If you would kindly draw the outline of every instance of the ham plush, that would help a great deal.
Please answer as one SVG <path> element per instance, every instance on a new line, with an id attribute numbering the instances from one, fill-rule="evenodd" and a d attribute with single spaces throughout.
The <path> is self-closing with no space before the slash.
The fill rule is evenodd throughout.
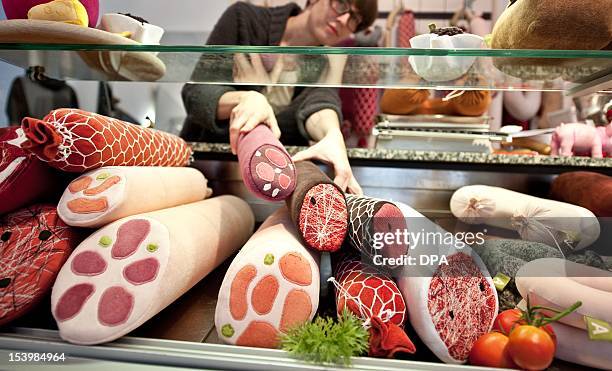
<path id="1" fill-rule="evenodd" d="M 52 312 L 64 340 L 77 344 L 98 344 L 114 340 L 132 331 L 170 304 L 203 278 L 233 253 L 248 239 L 254 224 L 254 217 L 248 204 L 233 196 L 222 196 L 185 205 L 121 219 L 97 231 L 79 245 L 61 270 L 51 292 Z"/>
<path id="2" fill-rule="evenodd" d="M 410 323 L 421 339 L 436 356 L 445 363 L 458 364 L 465 363 L 475 341 L 482 335 L 489 332 L 498 311 L 498 300 L 495 287 L 488 271 L 481 259 L 468 246 L 448 237 L 449 233 L 436 225 L 410 207 L 401 203 L 395 203 L 406 216 L 410 231 L 432 234 L 441 234 L 442 239 L 433 239 L 428 243 L 419 243 L 411 248 L 408 254 L 416 259 L 417 265 L 406 264 L 397 279 L 399 287 L 408 307 Z M 428 264 L 421 264 L 421 256 L 435 256 L 446 259 L 446 263 L 437 262 Z"/>
<path id="3" fill-rule="evenodd" d="M 407 316 L 406 305 L 397 285 L 390 277 L 377 269 L 354 258 L 347 257 L 338 264 L 335 270 L 336 277 L 333 281 L 336 287 L 336 306 L 339 317 L 346 307 L 370 327 L 370 356 L 392 358 L 397 352 L 413 353 L 417 350 L 414 345 L 403 330 L 403 326 Z"/>
<path id="4" fill-rule="evenodd" d="M 596 241 L 600 234 L 600 225 L 594 214 L 587 209 L 566 203 L 540 198 L 501 188 L 482 185 L 473 185 L 459 188 L 453 195 L 450 202 L 450 207 L 453 215 L 467 223 L 476 224 L 482 223 L 506 229 L 516 230 L 524 240 L 545 243 L 556 248 L 564 255 L 587 247 Z"/>
<path id="5" fill-rule="evenodd" d="M 589 210 L 599 217 L 612 217 L 612 177 L 594 172 L 570 172 L 559 175 L 553 182 L 551 192 L 552 198 L 561 201 L 577 205 L 585 208 Z"/>
<path id="6" fill-rule="evenodd" d="M 555 258 L 544 258 L 535 260 L 525 265 L 517 272 L 516 285 L 523 298 L 529 297 L 531 305 L 540 305 L 559 310 L 563 310 L 571 306 L 577 301 L 581 301 L 582 305 L 574 312 L 560 319 L 559 322 L 582 329 L 587 329 L 583 316 L 587 316 L 612 323 L 612 312 L 609 307 L 612 302 L 612 272 L 607 271 L 566 260 Z"/>
<path id="7" fill-rule="evenodd" d="M 241 134 L 238 141 L 237 152 L 240 167 L 243 180 L 248 189 L 257 197 L 271 201 L 282 201 L 291 195 L 296 185 L 296 177 L 295 166 L 289 155 L 281 143 L 266 125 L 261 124 L 246 134 Z"/>
<path id="8" fill-rule="evenodd" d="M 76 109 L 58 109 L 51 112 L 41 120 L 32 118 L 23 118 L 22 127 L 28 140 L 22 144 L 22 148 L 34 153 L 39 159 L 58 169 L 70 172 L 83 172 L 104 166 L 188 166 L 192 152 L 190 147 L 180 138 L 174 135 L 104 116 Z"/>
<path id="9" fill-rule="evenodd" d="M 298 233 L 289 216 L 288 210 L 282 206 L 266 220 L 234 259 L 227 271 L 220 289 L 215 314 L 215 324 L 219 338 L 226 343 L 244 346 L 267 348 L 277 348 L 279 344 L 279 335 L 291 328 L 312 320 L 318 308 L 320 286 L 318 256 L 302 245 Z"/>
<path id="10" fill-rule="evenodd" d="M 29 204 L 38 198 L 48 193 L 53 189 L 56 178 L 51 169 L 43 162 L 39 160 L 33 155 L 20 147 L 21 143 L 26 140 L 24 133 L 20 128 L 14 127 L 0 129 L 0 201 L 0 215 L 20 208 Z"/>
<path id="11" fill-rule="evenodd" d="M 348 228 L 348 215 L 346 201 L 343 191 L 324 173 L 310 161 L 296 162 L 297 180 L 297 185 L 292 195 L 286 201 L 292 220 L 298 229 L 305 245 L 316 250 L 333 252 L 338 250 L 344 241 Z"/>
<path id="12" fill-rule="evenodd" d="M 199 201 L 208 197 L 212 192 L 207 186 L 207 180 L 202 173 L 195 169 L 183 167 L 104 167 L 89 172 L 81 176 L 70 183 L 59 202 L 57 209 L 59 214 L 63 221 L 72 226 L 93 227 L 100 227 L 124 217 L 163 209 Z"/>
<path id="13" fill-rule="evenodd" d="M 347 236 L 347 243 L 353 248 L 369 259 L 368 263 L 382 264 L 376 261 L 381 257 L 394 259 L 399 258 L 406 253 L 408 246 L 401 244 L 389 244 L 381 248 L 377 248 L 375 238 L 379 234 L 406 230 L 406 221 L 403 214 L 397 206 L 390 202 L 369 197 L 347 194 L 346 197 L 349 216 L 349 228 Z M 393 268 L 391 263 L 385 264 L 388 261 L 380 260 L 383 265 Z"/>
<path id="14" fill-rule="evenodd" d="M 49 292 L 60 269 L 79 241 L 79 236 L 75 231 L 60 220 L 53 205 L 34 205 L 4 216 L 0 221 L 0 325 L 6 324 L 24 314 L 33 307 Z"/>

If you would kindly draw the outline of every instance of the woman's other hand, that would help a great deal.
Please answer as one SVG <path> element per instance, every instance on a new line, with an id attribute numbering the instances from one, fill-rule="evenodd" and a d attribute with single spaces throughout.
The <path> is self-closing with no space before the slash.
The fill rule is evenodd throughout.
<path id="1" fill-rule="evenodd" d="M 346 147 L 342 133 L 339 127 L 337 114 L 331 110 L 323 110 L 314 114 L 308 119 L 307 126 L 307 131 L 315 140 L 320 138 L 317 143 L 305 150 L 293 156 L 293 161 L 301 161 L 313 159 L 319 160 L 333 167 L 335 175 L 334 182 L 344 191 L 362 196 L 363 192 L 352 172 L 347 155 Z"/>
<path id="2" fill-rule="evenodd" d="M 261 123 L 268 126 L 276 137 L 280 139 L 281 133 L 273 109 L 268 102 L 265 96 L 260 93 L 253 91 L 243 92 L 238 100 L 238 104 L 231 110 L 229 132 L 230 146 L 233 154 L 237 154 L 237 143 L 240 134 L 249 132 Z"/>

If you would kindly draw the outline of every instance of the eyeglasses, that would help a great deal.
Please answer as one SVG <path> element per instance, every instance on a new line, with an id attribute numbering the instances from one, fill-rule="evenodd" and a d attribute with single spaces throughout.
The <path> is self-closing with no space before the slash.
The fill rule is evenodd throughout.
<path id="1" fill-rule="evenodd" d="M 347 25 L 351 32 L 357 32 L 360 28 L 363 21 L 363 17 L 352 9 L 352 2 L 348 0 L 330 0 L 331 6 L 334 10 L 339 16 L 349 13 L 350 15 Z"/>

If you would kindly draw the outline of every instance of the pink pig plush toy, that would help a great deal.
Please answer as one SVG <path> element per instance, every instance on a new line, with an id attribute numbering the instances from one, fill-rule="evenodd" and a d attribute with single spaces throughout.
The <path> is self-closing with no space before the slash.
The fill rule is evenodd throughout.
<path id="1" fill-rule="evenodd" d="M 564 157 L 583 154 L 589 154 L 594 158 L 602 158 L 605 152 L 608 157 L 612 157 L 612 122 L 606 126 L 597 127 L 585 124 L 579 123 L 562 124 L 561 126 L 557 127 L 552 136 L 551 145 L 551 155 L 558 155 Z"/>

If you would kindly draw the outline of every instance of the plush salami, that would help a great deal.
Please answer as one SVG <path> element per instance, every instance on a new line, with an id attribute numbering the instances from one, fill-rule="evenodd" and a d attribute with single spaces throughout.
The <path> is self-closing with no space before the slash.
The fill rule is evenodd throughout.
<path id="1" fill-rule="evenodd" d="M 257 197 L 272 201 L 281 201 L 287 198 L 295 189 L 296 183 L 295 165 L 281 143 L 267 126 L 262 124 L 246 134 L 241 134 L 238 141 L 237 153 L 243 180 L 248 189 Z"/>
<path id="2" fill-rule="evenodd" d="M 41 196 L 47 193 L 54 188 L 54 184 L 56 179 L 51 168 L 31 154 L 20 147 L 25 138 L 23 131 L 19 128 L 15 127 L 0 129 L 0 201 L 0 215 L 12 211 L 29 204 Z"/>
<path id="3" fill-rule="evenodd" d="M 379 250 L 375 246 L 375 236 L 379 233 L 395 233 L 397 230 L 402 231 L 406 229 L 406 221 L 402 213 L 397 206 L 390 202 L 372 198 L 347 194 L 346 197 L 349 216 L 349 226 L 347 243 L 376 264 L 376 256 L 382 256 L 388 258 L 398 258 L 406 253 L 408 246 L 401 244 L 388 244 Z"/>
<path id="4" fill-rule="evenodd" d="M 249 206 L 243 201 L 233 196 L 222 196 L 198 202 L 121 219 L 95 232 L 76 249 L 59 273 L 52 292 L 52 311 L 63 339 L 76 344 L 96 344 L 111 341 L 124 335 L 136 328 L 170 304 L 198 282 L 240 247 L 248 238 L 253 228 L 254 218 Z"/>
<path id="5" fill-rule="evenodd" d="M 310 161 L 296 162 L 297 180 L 297 185 L 292 195 L 286 201 L 292 220 L 298 229 L 303 241 L 307 246 L 316 250 L 333 252 L 339 249 L 344 241 L 348 227 L 348 214 L 344 192 L 324 173 Z"/>
<path id="6" fill-rule="evenodd" d="M 21 147 L 34 153 L 38 158 L 61 170 L 72 172 L 82 172 L 104 166 L 185 166 L 189 163 L 192 152 L 189 146 L 180 138 L 170 134 L 100 115 L 76 109 L 58 109 L 51 112 L 41 120 L 32 118 L 23 118 L 22 127 L 28 140 Z"/>
<path id="7" fill-rule="evenodd" d="M 453 215 L 468 223 L 483 223 L 506 229 L 516 230 L 524 240 L 545 243 L 556 248 L 565 254 L 588 247 L 598 239 L 600 234 L 600 225 L 594 214 L 585 208 L 561 202 L 536 197 L 501 188 L 482 185 L 473 185 L 460 188 L 453 195 L 450 202 L 450 207 Z"/>
<path id="8" fill-rule="evenodd" d="M 553 182 L 551 192 L 552 197 L 557 200 L 577 205 L 585 208 L 589 210 L 599 217 L 612 217 L 612 177 L 597 173 L 589 172 L 569 172 L 559 175 Z"/>
<path id="9" fill-rule="evenodd" d="M 207 181 L 203 174 L 196 169 L 183 167 L 104 167 L 87 173 L 74 180 L 66 189 L 58 205 L 58 212 L 63 221 L 72 226 L 95 227 L 100 227 L 124 217 L 163 209 L 202 200 L 208 197 L 212 192 L 207 186 Z"/>
<path id="10" fill-rule="evenodd" d="M 595 341 L 589 339 L 587 331 L 581 330 L 571 326 L 553 322 L 551 325 L 555 333 L 556 339 L 556 348 L 555 357 L 562 360 L 580 365 L 597 368 L 597 369 L 612 370 L 612 344 L 608 341 Z"/>
<path id="11" fill-rule="evenodd" d="M 215 324 L 219 338 L 228 344 L 276 349 L 279 345 L 279 334 L 312 319 L 318 309 L 320 285 L 319 277 L 318 256 L 302 245 L 296 230 L 285 207 L 281 207 L 265 221 L 234 259 L 227 271 L 220 289 L 215 314 Z"/>
<path id="12" fill-rule="evenodd" d="M 4 216 L 0 221 L 0 325 L 6 324 L 24 314 L 36 304 L 49 292 L 58 272 L 79 241 L 79 237 L 72 228 L 63 223 L 59 218 L 53 205 L 35 205 Z"/>
<path id="13" fill-rule="evenodd" d="M 466 245 L 458 241 L 447 232 L 408 206 L 401 203 L 395 203 L 406 216 L 412 232 L 418 232 L 433 236 L 438 235 L 443 238 L 433 238 L 427 243 L 421 243 L 409 251 L 410 256 L 415 258 L 415 265 L 406 264 L 397 279 L 400 290 L 409 309 L 409 321 L 421 339 L 436 356 L 445 363 L 464 363 L 467 359 L 474 342 L 482 335 L 489 332 L 498 311 L 498 300 L 496 290 L 490 275 L 482 260 Z M 424 264 L 422 257 L 428 257 L 429 264 Z"/>
<path id="14" fill-rule="evenodd" d="M 338 264 L 335 270 L 335 277 L 333 281 L 336 287 L 336 305 L 338 316 L 341 316 L 345 308 L 349 310 L 363 321 L 365 325 L 370 326 L 370 356 L 392 358 L 397 352 L 414 353 L 417 349 L 402 329 L 407 316 L 407 309 L 403 298 L 395 282 L 387 275 L 373 267 L 361 262 L 356 258 L 347 257 Z"/>
<path id="15" fill-rule="evenodd" d="M 544 258 L 535 260 L 525 265 L 517 272 L 516 285 L 523 298 L 529 297 L 531 305 L 541 305 L 562 311 L 572 305 L 577 301 L 581 301 L 582 305 L 574 312 L 560 319 L 560 322 L 582 329 L 586 329 L 584 315 L 612 323 L 612 312 L 609 305 L 612 301 L 612 272 L 607 271 L 562 259 L 554 258 Z"/>

